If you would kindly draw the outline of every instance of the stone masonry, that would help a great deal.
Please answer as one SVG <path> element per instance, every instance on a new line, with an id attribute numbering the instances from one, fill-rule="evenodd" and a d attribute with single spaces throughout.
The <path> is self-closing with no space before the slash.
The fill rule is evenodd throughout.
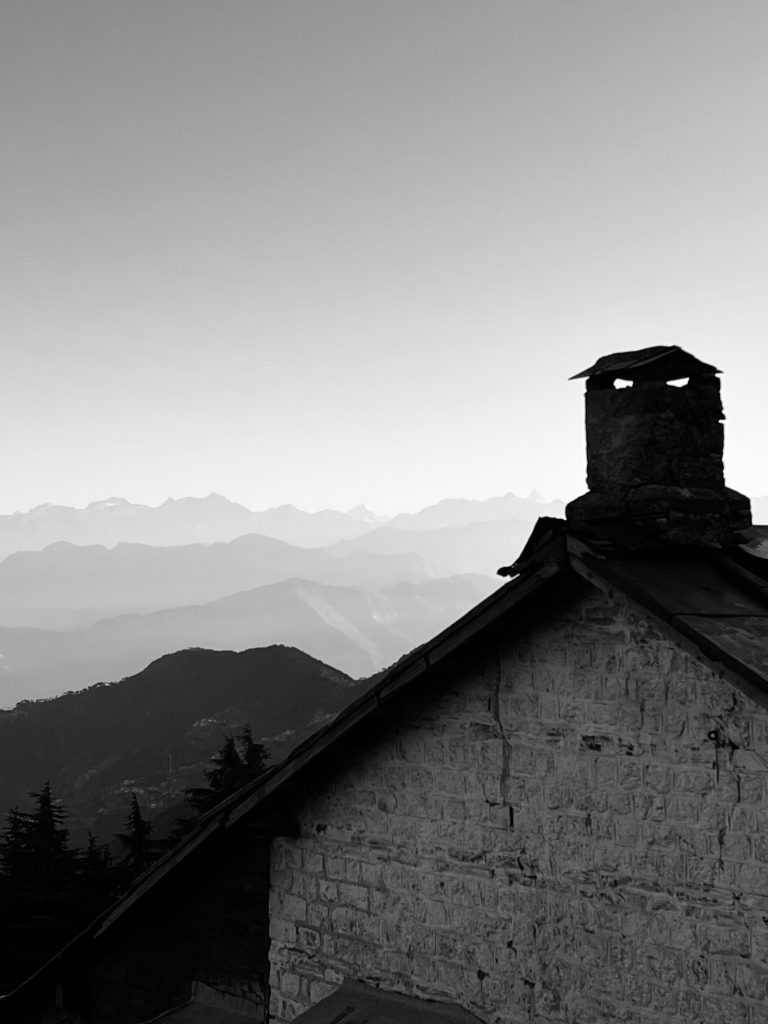
<path id="1" fill-rule="evenodd" d="M 392 990 L 459 1003 L 489 1024 L 536 1022 L 580 1024 L 768 1024 L 768 715 L 630 605 L 614 601 L 575 579 L 557 590 L 559 597 L 488 642 L 418 704 L 413 700 L 380 732 L 348 752 L 348 765 L 314 781 L 298 807 L 300 835 L 272 842 L 270 905 L 271 1015 L 275 1022 L 289 1021 L 350 976 Z"/>
<path id="2" fill-rule="evenodd" d="M 572 524 L 625 523 L 656 539 L 679 544 L 714 545 L 733 542 L 734 534 L 752 525 L 748 498 L 725 486 L 723 463 L 723 415 L 719 379 L 713 374 L 692 377 L 684 387 L 669 386 L 664 379 L 636 381 L 634 387 L 614 389 L 612 380 L 599 377 L 589 379 L 585 398 L 588 492 L 568 504 L 565 515 Z"/>

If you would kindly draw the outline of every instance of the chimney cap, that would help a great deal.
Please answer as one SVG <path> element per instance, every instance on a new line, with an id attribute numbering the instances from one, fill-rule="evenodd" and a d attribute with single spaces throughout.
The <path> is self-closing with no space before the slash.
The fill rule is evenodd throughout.
<path id="1" fill-rule="evenodd" d="M 622 352 L 602 357 L 591 367 L 571 377 L 572 380 L 584 377 L 610 379 L 618 378 L 632 381 L 643 380 L 669 381 L 697 375 L 711 375 L 722 372 L 715 367 L 699 360 L 678 346 L 656 346 L 634 351 Z"/>

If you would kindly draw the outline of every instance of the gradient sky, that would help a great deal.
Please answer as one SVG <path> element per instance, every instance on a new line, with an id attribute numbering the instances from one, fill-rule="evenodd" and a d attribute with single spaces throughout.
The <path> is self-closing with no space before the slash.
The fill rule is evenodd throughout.
<path id="1" fill-rule="evenodd" d="M 367 504 L 386 512 L 417 508 L 446 496 L 485 497 L 511 490 L 571 498 L 584 490 L 583 383 L 566 379 L 610 351 L 676 343 L 724 370 L 727 482 L 751 495 L 768 494 L 768 287 L 768 3 L 700 0 L 215 0 L 4 0 L 0 10 L 0 216 L 1 430 L 4 442 L 0 513 L 49 502 L 80 505 L 115 494 L 146 503 L 216 491 L 256 509 L 289 501 L 307 509 Z"/>

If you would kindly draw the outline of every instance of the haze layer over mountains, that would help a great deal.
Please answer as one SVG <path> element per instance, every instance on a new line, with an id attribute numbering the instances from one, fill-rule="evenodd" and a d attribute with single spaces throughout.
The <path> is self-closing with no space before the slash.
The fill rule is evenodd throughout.
<path id="1" fill-rule="evenodd" d="M 13 552 L 39 550 L 53 543 L 64 541 L 79 545 L 100 545 L 112 547 L 119 543 L 135 543 L 160 546 L 227 541 L 246 534 L 257 534 L 282 540 L 297 547 L 322 547 L 361 536 L 384 524 L 398 530 L 423 530 L 493 520 L 519 520 L 529 522 L 541 515 L 561 515 L 563 506 L 561 501 L 547 502 L 533 491 L 526 499 L 511 494 L 483 501 L 448 499 L 415 513 L 403 513 L 388 520 L 362 505 L 345 512 L 330 510 L 308 513 L 289 505 L 254 512 L 215 493 L 203 498 L 168 499 L 158 507 L 134 504 L 118 496 L 94 502 L 82 509 L 46 504 L 24 511 L 0 516 L 0 559 Z"/>
<path id="2" fill-rule="evenodd" d="M 170 499 L 156 509 L 113 498 L 78 509 L 49 505 L 0 518 L 0 703 L 5 708 L 22 699 L 45 697 L 137 673 L 158 656 L 191 646 L 238 650 L 279 643 L 294 646 L 355 678 L 371 675 L 436 634 L 500 585 L 495 569 L 514 559 L 539 515 L 562 515 L 562 503 L 510 494 L 485 501 L 450 499 L 417 512 L 384 519 L 363 506 L 347 511 L 302 512 L 290 505 L 255 513 L 222 497 Z"/>

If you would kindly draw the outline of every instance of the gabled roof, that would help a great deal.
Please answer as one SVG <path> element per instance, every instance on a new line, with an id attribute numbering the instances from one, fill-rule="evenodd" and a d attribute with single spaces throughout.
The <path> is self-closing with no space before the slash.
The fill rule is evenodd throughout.
<path id="1" fill-rule="evenodd" d="M 729 549 L 681 548 L 652 543 L 630 527 L 580 527 L 577 531 L 561 519 L 540 518 L 518 560 L 498 572 L 513 579 L 441 633 L 400 660 L 330 723 L 303 742 L 284 760 L 202 817 L 188 836 L 139 879 L 126 894 L 15 992 L 19 993 L 56 976 L 57 968 L 93 941 L 98 942 L 128 911 L 148 897 L 182 862 L 245 819 L 270 833 L 276 797 L 285 795 L 305 773 L 317 769 L 321 761 L 372 726 L 407 692 L 417 693 L 457 653 L 503 619 L 526 608 L 539 595 L 567 574 L 575 574 L 603 590 L 620 594 L 639 605 L 647 615 L 665 624 L 681 643 L 768 709 L 768 527 L 754 527 L 744 532 L 744 544 Z"/>

